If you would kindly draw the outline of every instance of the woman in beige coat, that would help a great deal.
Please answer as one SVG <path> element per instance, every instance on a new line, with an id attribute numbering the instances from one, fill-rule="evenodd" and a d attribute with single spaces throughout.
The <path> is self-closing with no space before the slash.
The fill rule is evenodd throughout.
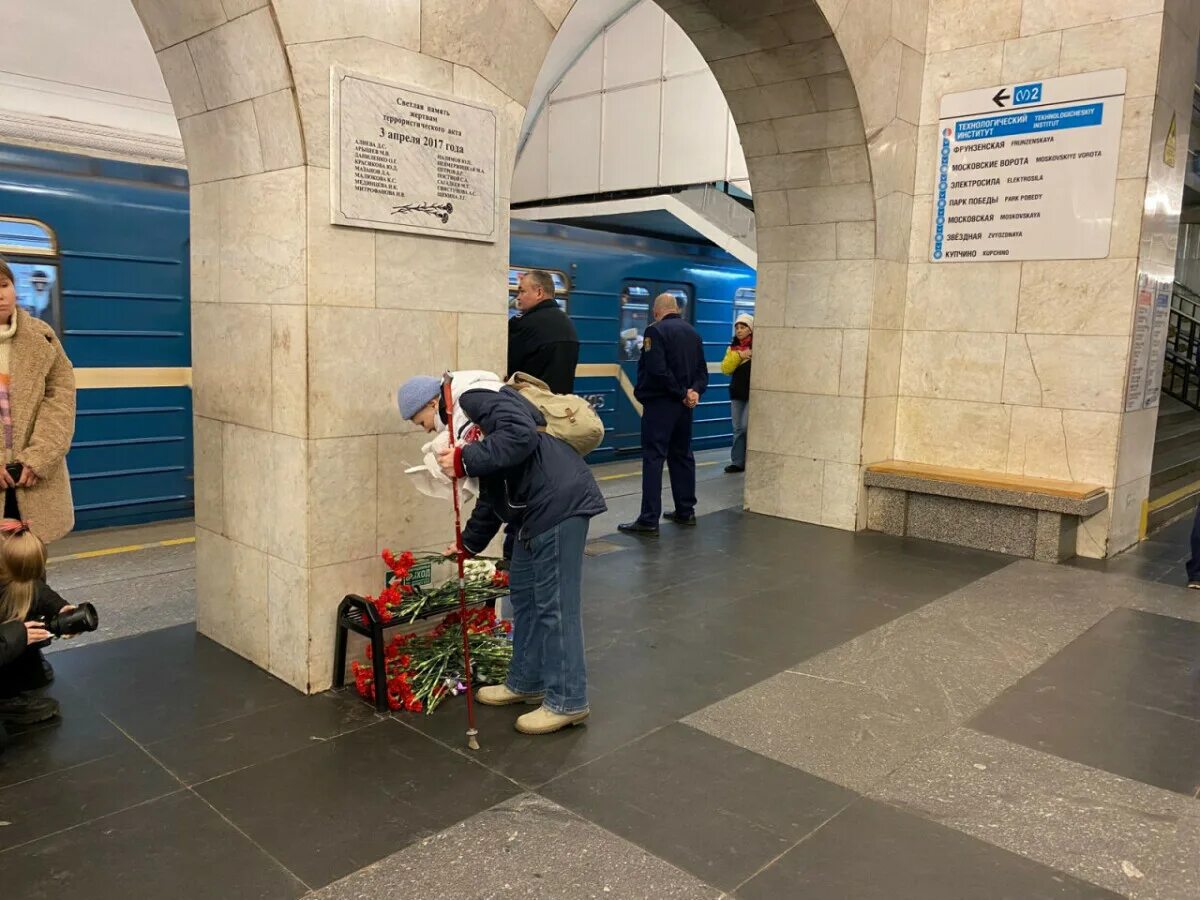
<path id="1" fill-rule="evenodd" d="M 0 487 L 4 492 L 4 518 L 21 518 L 35 535 L 47 543 L 61 538 L 72 530 L 74 523 L 72 496 L 65 458 L 71 444 L 75 426 L 76 392 L 73 368 L 52 328 L 17 306 L 13 271 L 0 257 L 0 436 L 5 466 L 0 468 Z M 14 480 L 17 465 L 21 470 Z"/>

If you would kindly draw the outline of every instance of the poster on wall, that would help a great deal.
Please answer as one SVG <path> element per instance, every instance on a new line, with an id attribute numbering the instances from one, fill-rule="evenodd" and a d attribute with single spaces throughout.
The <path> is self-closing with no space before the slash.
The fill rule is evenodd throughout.
<path id="1" fill-rule="evenodd" d="M 339 225 L 408 232 L 486 242 L 497 240 L 497 113 L 494 107 L 380 79 L 335 66 L 331 70 L 331 222 Z"/>
<path id="2" fill-rule="evenodd" d="M 1169 327 L 1173 282 L 1165 279 L 1151 279 L 1151 283 L 1154 287 L 1154 304 L 1150 334 L 1147 370 L 1141 408 L 1151 408 L 1159 405 L 1162 389 L 1163 371 L 1165 362 L 1167 335 Z"/>
<path id="3" fill-rule="evenodd" d="M 1146 273 L 1142 271 L 1138 277 L 1133 328 L 1126 385 L 1125 412 L 1131 412 L 1142 408 L 1149 382 L 1157 385 L 1157 381 L 1147 378 L 1151 348 L 1151 335 L 1154 313 L 1154 295 L 1153 284 Z"/>
<path id="4" fill-rule="evenodd" d="M 1126 76 L 1123 68 L 943 95 L 937 134 L 937 167 L 930 258 L 935 263 L 1100 258 L 1108 256 L 1114 206 Z"/>

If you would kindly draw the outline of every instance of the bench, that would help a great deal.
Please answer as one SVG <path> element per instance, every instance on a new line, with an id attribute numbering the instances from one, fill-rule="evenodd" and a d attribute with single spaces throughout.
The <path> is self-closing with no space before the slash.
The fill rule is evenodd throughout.
<path id="1" fill-rule="evenodd" d="M 1080 520 L 1103 511 L 1108 505 L 1108 491 L 1097 485 L 892 460 L 866 466 L 864 480 L 867 493 L 867 529 L 902 536 L 910 536 L 1058 563 L 1075 555 L 1076 531 Z"/>

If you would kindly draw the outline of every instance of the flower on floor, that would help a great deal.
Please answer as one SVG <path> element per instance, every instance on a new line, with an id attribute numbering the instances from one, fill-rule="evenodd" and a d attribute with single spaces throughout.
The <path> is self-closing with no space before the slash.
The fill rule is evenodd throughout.
<path id="1" fill-rule="evenodd" d="M 428 635 L 404 634 L 395 636 L 385 647 L 386 697 L 390 709 L 432 713 L 446 696 L 456 696 L 467 689 L 461 674 L 465 669 L 462 650 L 461 613 L 455 611 L 447 615 Z M 466 615 L 474 681 L 483 684 L 500 683 L 506 676 L 512 653 L 512 644 L 504 637 L 511 629 L 511 624 L 496 617 L 494 609 L 469 609 Z M 376 695 L 372 666 L 355 661 L 351 666 L 357 694 L 374 703 Z M 367 660 L 371 662 L 372 652 L 367 647 Z"/>
<path id="2" fill-rule="evenodd" d="M 418 555 L 408 551 L 396 555 L 387 549 L 380 555 L 393 576 L 379 596 L 367 598 L 383 622 L 403 621 L 408 622 L 440 616 L 442 620 L 427 634 L 408 633 L 396 635 L 384 647 L 386 684 L 381 687 L 374 683 L 371 647 L 367 647 L 367 664 L 352 662 L 356 693 L 374 703 L 377 690 L 385 690 L 389 709 L 431 713 L 446 696 L 456 696 L 465 691 L 462 633 L 464 621 L 469 638 L 474 682 L 486 684 L 501 682 L 505 678 L 512 655 L 511 622 L 499 619 L 493 609 L 482 605 L 508 594 L 508 573 L 497 571 L 495 561 L 477 558 L 464 564 L 464 586 L 468 608 L 465 615 L 460 611 L 457 572 L 437 585 L 414 585 L 414 570 L 427 565 L 430 577 L 449 563 L 445 556 L 434 554 Z"/>

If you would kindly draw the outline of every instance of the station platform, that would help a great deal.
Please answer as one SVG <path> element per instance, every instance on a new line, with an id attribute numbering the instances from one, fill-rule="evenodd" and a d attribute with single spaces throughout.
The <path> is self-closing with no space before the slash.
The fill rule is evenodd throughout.
<path id="1" fill-rule="evenodd" d="M 520 708 L 480 709 L 480 752 L 465 749 L 463 702 L 450 700 L 432 715 L 381 715 L 345 691 L 307 698 L 203 637 L 186 620 L 54 653 L 62 721 L 18 734 L 0 764 L 0 876 L 7 897 L 345 898 L 866 898 L 1193 898 L 1200 888 L 1200 596 L 1168 581 L 1186 550 L 1142 546 L 1143 557 L 1063 567 L 871 533 L 854 534 L 744 513 L 737 498 L 687 530 L 666 525 L 656 541 L 596 530 L 608 552 L 585 560 L 585 615 L 592 715 L 582 727 L 546 737 L 522 737 L 511 726 Z M 188 544 L 55 562 L 54 580 L 80 579 L 88 562 L 93 590 L 153 600 L 153 583 L 187 585 Z M 618 521 L 637 479 L 604 480 Z M 706 466 L 708 503 L 741 485 Z M 118 577 L 136 559 L 148 560 L 134 579 Z"/>

